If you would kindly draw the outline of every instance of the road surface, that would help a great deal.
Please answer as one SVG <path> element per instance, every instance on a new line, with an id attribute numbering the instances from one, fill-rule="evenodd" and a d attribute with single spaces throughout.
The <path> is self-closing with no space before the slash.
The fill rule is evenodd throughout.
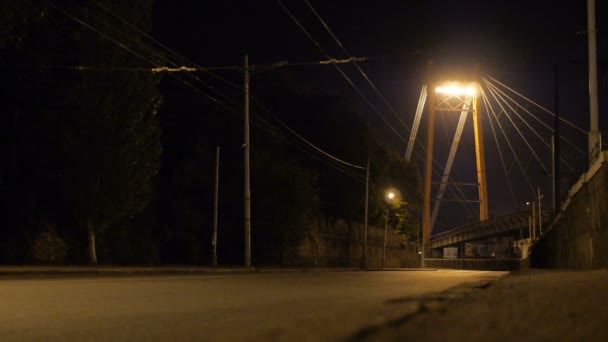
<path id="1" fill-rule="evenodd" d="M 454 287 L 496 280 L 506 274 L 498 272 L 444 270 L 440 271 L 318 272 L 266 272 L 247 274 L 200 275 L 67 277 L 26 279 L 0 278 L 0 341 L 41 340 L 60 341 L 178 341 L 199 340 L 212 341 L 323 340 L 332 341 L 351 338 L 370 326 L 396 321 L 418 310 L 418 298 L 427 297 Z"/>

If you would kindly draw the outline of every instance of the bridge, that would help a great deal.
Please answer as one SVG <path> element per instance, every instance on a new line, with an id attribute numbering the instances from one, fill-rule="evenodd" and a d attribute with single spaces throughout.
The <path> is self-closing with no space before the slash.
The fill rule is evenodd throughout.
<path id="1" fill-rule="evenodd" d="M 477 259 L 496 259 L 520 261 L 528 256 L 529 250 L 543 233 L 542 227 L 548 227 L 561 209 L 560 178 L 560 167 L 566 168 L 569 173 L 583 173 L 582 169 L 592 166 L 601 155 L 602 143 L 598 133 L 590 133 L 534 101 L 505 83 L 491 76 L 481 76 L 480 64 L 473 66 L 468 76 L 459 78 L 442 71 L 432 62 L 428 63 L 428 81 L 422 88 L 405 156 L 408 161 L 415 157 L 424 165 L 424 197 L 422 221 L 422 254 L 423 264 L 434 266 L 463 267 L 462 262 L 456 263 L 452 260 Z M 486 160 L 485 132 L 492 132 L 494 153 L 493 165 L 500 159 L 504 175 L 503 186 L 507 185 L 509 192 L 503 191 L 503 195 L 510 195 L 515 209 L 525 202 L 528 209 L 515 211 L 490 219 L 490 201 Z M 458 150 L 469 114 L 472 118 L 475 153 L 475 166 L 477 197 L 472 200 L 461 188 L 452 173 Z M 442 202 L 450 191 L 455 202 L 459 202 L 478 216 L 478 221 L 433 234 L 439 220 L 439 214 Z M 445 164 L 441 164 L 435 154 L 435 133 L 438 113 L 448 139 L 446 119 L 452 113 L 460 114 L 447 156 L 444 150 Z M 424 113 L 426 118 L 426 145 L 417 141 L 418 132 Z M 550 186 L 543 180 L 534 179 L 530 174 L 542 174 L 553 175 Z M 588 134 L 588 153 L 579 141 Z M 497 185 L 499 174 L 492 174 L 491 179 Z M 551 154 L 551 162 L 546 161 L 544 150 Z M 478 202 L 479 208 L 473 208 L 470 202 Z M 544 192 L 553 193 L 552 198 L 545 196 Z M 514 263 L 508 265 L 497 268 L 512 268 Z M 470 263 L 466 268 L 480 268 Z M 518 176 L 519 186 L 514 185 Z"/>

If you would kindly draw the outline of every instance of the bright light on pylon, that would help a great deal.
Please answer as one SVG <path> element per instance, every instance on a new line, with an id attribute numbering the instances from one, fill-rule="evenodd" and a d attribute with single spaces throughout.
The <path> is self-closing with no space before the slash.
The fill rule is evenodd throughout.
<path id="1" fill-rule="evenodd" d="M 463 87 L 451 85 L 450 86 L 438 87 L 435 90 L 437 93 L 449 95 L 463 95 L 472 96 L 476 95 L 476 91 L 475 87 L 470 86 L 468 87 Z"/>

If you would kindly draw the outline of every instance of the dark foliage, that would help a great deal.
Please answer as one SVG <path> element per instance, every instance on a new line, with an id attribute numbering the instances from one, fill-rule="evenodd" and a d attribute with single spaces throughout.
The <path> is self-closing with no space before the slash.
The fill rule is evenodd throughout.
<path id="1" fill-rule="evenodd" d="M 129 48 L 130 52 L 49 8 L 11 0 L 1 14 L 2 32 L 11 32 L 0 40 L 0 63 L 6 66 L 5 82 L 1 85 L 1 155 L 0 180 L 2 225 L 0 233 L 0 263 L 85 263 L 93 256 L 88 241 L 94 236 L 100 262 L 116 264 L 210 264 L 216 146 L 221 148 L 218 251 L 220 264 L 243 264 L 243 140 L 242 93 L 234 88 L 224 91 L 236 113 L 231 113 L 173 77 L 163 78 L 149 71 L 124 69 L 152 66 L 132 53 L 140 54 L 155 64 L 161 64 L 163 56 L 140 35 L 93 4 L 74 1 L 61 8 L 92 24 Z M 318 218 L 363 222 L 365 172 L 337 163 L 313 150 L 281 126 L 281 121 L 319 148 L 351 164 L 364 165 L 371 158 L 370 224 L 382 224 L 385 207 L 383 191 L 390 186 L 401 190 L 406 205 L 394 210 L 394 228 L 411 237 L 417 229 L 418 185 L 415 169 L 392 150 L 380 144 L 361 115 L 344 98 L 327 95 L 294 82 L 287 72 L 271 72 L 267 77 L 256 79 L 253 85 L 260 96 L 252 99 L 251 132 L 252 248 L 254 264 L 281 264 L 285 250 L 296 247 Z M 103 3 L 143 31 L 150 30 L 151 1 L 115 1 Z M 178 75 L 198 86 L 192 75 Z M 256 104 L 258 100 L 267 105 L 272 114 Z M 87 68 L 60 68 L 81 65 Z"/>

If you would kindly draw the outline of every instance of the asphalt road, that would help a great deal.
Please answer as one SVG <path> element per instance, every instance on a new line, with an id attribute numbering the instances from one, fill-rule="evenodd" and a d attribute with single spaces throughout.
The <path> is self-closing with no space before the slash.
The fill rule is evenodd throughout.
<path id="1" fill-rule="evenodd" d="M 351 338 L 370 326 L 398 320 L 418 310 L 418 299 L 455 287 L 464 288 L 471 284 L 495 280 L 506 274 L 501 272 L 465 271 L 436 271 L 328 272 L 267 272 L 248 274 L 146 276 L 114 277 L 78 277 L 17 279 L 5 278 L 0 280 L 0 341 L 40 340 L 103 341 L 180 341 L 195 340 L 199 341 L 336 340 Z"/>

